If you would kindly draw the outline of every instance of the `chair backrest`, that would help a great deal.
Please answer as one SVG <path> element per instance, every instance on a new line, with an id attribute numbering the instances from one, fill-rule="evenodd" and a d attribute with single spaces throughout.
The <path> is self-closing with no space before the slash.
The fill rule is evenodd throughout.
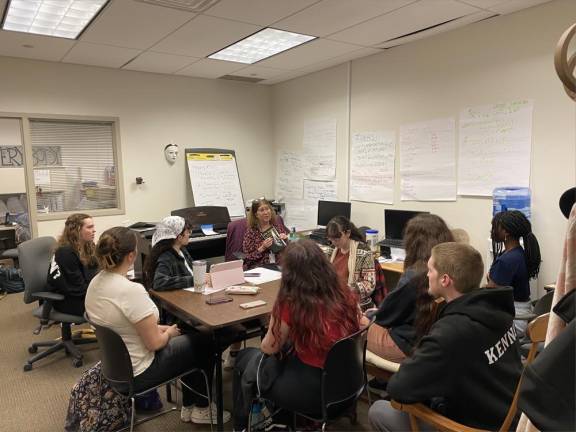
<path id="1" fill-rule="evenodd" d="M 537 300 L 534 307 L 533 312 L 536 316 L 539 316 L 550 312 L 552 305 L 554 291 L 550 291 L 545 293 L 541 298 Z"/>
<path id="2" fill-rule="evenodd" d="M 24 282 L 25 287 L 24 294 L 24 302 L 28 304 L 37 300 L 34 295 L 36 292 L 45 291 L 49 291 L 47 284 L 47 278 L 52 254 L 56 245 L 56 240 L 52 237 L 46 236 L 28 240 L 19 244 L 17 248 L 18 252 L 19 264 Z"/>
<path id="3" fill-rule="evenodd" d="M 335 416 L 348 406 L 362 394 L 367 381 L 366 377 L 365 360 L 368 325 L 358 331 L 336 342 L 329 351 L 323 368 L 322 387 L 323 415 L 326 420 Z"/>
<path id="4" fill-rule="evenodd" d="M 106 327 L 96 324 L 90 320 L 86 312 L 83 317 L 94 327 L 100 350 L 100 357 L 102 365 L 102 373 L 112 386 L 116 388 L 120 386 L 128 389 L 128 396 L 131 396 L 133 392 L 133 370 L 130 356 L 125 344 L 121 337 L 114 331 Z"/>
<path id="5" fill-rule="evenodd" d="M 499 430 L 503 432 L 509 430 L 517 411 L 517 406 L 522 379 L 527 366 L 532 363 L 538 351 L 538 344 L 545 341 L 549 317 L 549 313 L 547 313 L 539 316 L 529 323 L 527 329 L 526 333 L 530 340 L 531 344 L 522 375 L 518 383 L 507 415 L 500 429 Z"/>
<path id="6" fill-rule="evenodd" d="M 233 221 L 228 224 L 227 231 L 225 254 L 225 261 L 231 261 L 239 259 L 235 254 L 242 251 L 243 241 L 245 233 L 247 229 L 247 218 L 242 218 Z"/>

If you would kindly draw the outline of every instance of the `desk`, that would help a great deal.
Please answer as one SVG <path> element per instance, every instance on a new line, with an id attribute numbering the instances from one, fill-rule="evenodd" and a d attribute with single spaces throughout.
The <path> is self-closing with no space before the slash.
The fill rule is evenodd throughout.
<path id="1" fill-rule="evenodd" d="M 268 316 L 271 312 L 275 302 L 280 285 L 280 279 L 260 285 L 260 292 L 253 296 L 240 295 L 232 296 L 232 302 L 215 305 L 209 305 L 204 302 L 208 296 L 183 290 L 157 292 L 152 290 L 150 294 L 161 304 L 162 309 L 167 311 L 189 324 L 194 325 L 200 323 L 211 329 L 218 347 L 217 333 L 212 330 Z M 222 353 L 217 349 L 215 363 L 216 375 L 217 430 L 223 431 L 222 360 Z M 238 305 L 255 300 L 263 300 L 268 303 L 263 306 L 245 310 Z"/>
<path id="2" fill-rule="evenodd" d="M 399 279 L 404 271 L 404 262 L 383 262 L 385 263 L 380 263 L 380 265 L 385 274 L 386 280 L 386 284 L 389 290 L 390 291 L 394 289 Z"/>

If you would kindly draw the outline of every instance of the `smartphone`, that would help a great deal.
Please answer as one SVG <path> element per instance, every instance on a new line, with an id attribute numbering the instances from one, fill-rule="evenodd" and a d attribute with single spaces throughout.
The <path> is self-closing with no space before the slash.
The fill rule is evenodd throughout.
<path id="1" fill-rule="evenodd" d="M 214 305 L 223 303 L 232 302 L 233 300 L 234 299 L 228 296 L 221 296 L 215 297 L 209 296 L 207 300 L 206 298 L 206 303 L 210 305 Z"/>

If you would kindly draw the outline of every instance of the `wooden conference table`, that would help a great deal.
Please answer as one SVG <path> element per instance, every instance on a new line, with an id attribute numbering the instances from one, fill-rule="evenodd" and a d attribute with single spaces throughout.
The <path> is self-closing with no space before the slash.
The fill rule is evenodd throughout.
<path id="1" fill-rule="evenodd" d="M 233 301 L 210 306 L 206 303 L 207 295 L 192 292 L 185 290 L 166 291 L 162 292 L 150 291 L 151 295 L 161 304 L 161 308 L 185 322 L 191 325 L 203 325 L 212 331 L 218 347 L 218 334 L 214 330 L 260 318 L 265 318 L 271 313 L 280 285 L 280 280 L 259 284 L 260 292 L 255 295 L 231 295 Z M 223 431 L 222 353 L 217 349 L 215 367 L 216 373 L 217 430 Z M 238 306 L 249 301 L 262 300 L 266 301 L 265 305 L 249 309 L 243 309 Z"/>

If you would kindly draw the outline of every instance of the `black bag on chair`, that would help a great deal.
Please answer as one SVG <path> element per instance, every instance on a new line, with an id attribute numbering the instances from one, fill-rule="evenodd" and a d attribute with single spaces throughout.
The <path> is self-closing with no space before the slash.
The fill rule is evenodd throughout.
<path id="1" fill-rule="evenodd" d="M 15 268 L 0 266 L 0 292 L 13 293 L 18 293 L 24 291 L 24 283 L 21 271 Z"/>

